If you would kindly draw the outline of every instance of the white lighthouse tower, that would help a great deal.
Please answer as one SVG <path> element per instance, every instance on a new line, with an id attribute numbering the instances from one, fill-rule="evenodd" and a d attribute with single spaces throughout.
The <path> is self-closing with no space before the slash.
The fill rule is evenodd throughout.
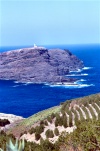
<path id="1" fill-rule="evenodd" d="M 36 44 L 34 44 L 34 48 L 37 48 Z"/>

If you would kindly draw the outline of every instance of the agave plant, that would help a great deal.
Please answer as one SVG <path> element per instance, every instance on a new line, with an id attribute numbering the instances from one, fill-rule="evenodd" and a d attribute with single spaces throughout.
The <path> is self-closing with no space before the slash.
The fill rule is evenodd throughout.
<path id="1" fill-rule="evenodd" d="M 16 140 L 15 146 L 12 142 L 10 138 L 9 143 L 6 144 L 6 151 L 24 151 L 24 146 L 25 146 L 24 142 L 24 138 L 23 140 L 19 142 L 19 143 L 18 145 L 18 140 Z M 2 149 L 0 149 L 0 151 L 5 151 Z"/>

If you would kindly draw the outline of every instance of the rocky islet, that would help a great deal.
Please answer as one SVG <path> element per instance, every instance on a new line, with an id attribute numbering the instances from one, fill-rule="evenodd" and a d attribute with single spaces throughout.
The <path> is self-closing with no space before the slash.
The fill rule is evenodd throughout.
<path id="1" fill-rule="evenodd" d="M 0 53 L 0 79 L 7 80 L 5 79 L 12 80 L 16 80 L 20 82 L 24 82 L 43 83 L 54 83 L 52 84 L 59 82 L 63 83 L 64 82 L 72 82 L 76 80 L 65 76 L 71 71 L 77 71 L 78 69 L 82 69 L 84 66 L 83 61 L 82 61 L 79 59 L 68 50 L 56 49 L 47 49 L 43 47 L 36 47 L 35 45 L 35 47 L 19 49 Z"/>

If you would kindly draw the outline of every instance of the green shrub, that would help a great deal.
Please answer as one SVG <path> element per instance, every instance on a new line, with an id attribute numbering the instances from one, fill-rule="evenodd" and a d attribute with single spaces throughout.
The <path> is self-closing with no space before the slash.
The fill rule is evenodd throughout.
<path id="1" fill-rule="evenodd" d="M 35 139 L 38 141 L 41 137 L 41 135 L 40 134 L 36 132 L 35 135 Z"/>
<path id="2" fill-rule="evenodd" d="M 69 127 L 72 127 L 73 126 L 72 119 L 72 113 L 70 111 L 69 116 Z"/>
<path id="3" fill-rule="evenodd" d="M 67 122 L 67 116 L 65 114 L 62 119 L 63 119 L 63 125 L 66 129 L 68 127 Z"/>
<path id="4" fill-rule="evenodd" d="M 50 116 L 48 116 L 47 119 L 49 123 L 52 123 L 52 120 Z"/>
<path id="5" fill-rule="evenodd" d="M 51 115 L 51 119 L 54 119 L 55 118 L 55 114 L 53 112 Z"/>
<path id="6" fill-rule="evenodd" d="M 57 137 L 59 135 L 59 131 L 58 128 L 55 128 L 54 132 Z"/>
<path id="7" fill-rule="evenodd" d="M 33 126 L 29 131 L 30 134 L 32 134 L 36 132 L 36 130 Z"/>
<path id="8" fill-rule="evenodd" d="M 19 144 L 17 139 L 15 144 L 15 146 L 12 142 L 10 138 L 9 140 L 9 143 L 6 144 L 6 151 L 24 151 L 24 145 L 25 147 L 24 140 L 20 141 L 19 140 Z M 2 151 L 4 150 L 2 149 L 0 149 Z"/>
<path id="9" fill-rule="evenodd" d="M 44 125 L 44 121 L 42 119 L 40 122 L 40 125 Z"/>
<path id="10" fill-rule="evenodd" d="M 55 127 L 59 126 L 58 125 L 58 121 L 56 119 L 55 121 Z"/>
<path id="11" fill-rule="evenodd" d="M 49 129 L 45 132 L 46 137 L 49 138 L 53 138 L 54 136 L 53 131 Z"/>
<path id="12" fill-rule="evenodd" d="M 44 130 L 44 126 L 42 125 L 38 126 L 35 127 L 36 133 L 41 134 Z"/>
<path id="13" fill-rule="evenodd" d="M 48 126 L 48 122 L 46 121 L 43 123 L 47 126 Z"/>
<path id="14" fill-rule="evenodd" d="M 61 118 L 59 114 L 56 114 L 55 124 L 56 128 L 58 125 L 61 126 L 63 125 L 63 121 L 62 116 Z"/>

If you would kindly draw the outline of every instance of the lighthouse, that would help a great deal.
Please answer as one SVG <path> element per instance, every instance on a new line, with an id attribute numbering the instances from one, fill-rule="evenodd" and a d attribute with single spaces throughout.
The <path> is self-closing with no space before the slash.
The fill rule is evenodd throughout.
<path id="1" fill-rule="evenodd" d="M 34 48 L 37 48 L 36 44 L 34 44 Z"/>

